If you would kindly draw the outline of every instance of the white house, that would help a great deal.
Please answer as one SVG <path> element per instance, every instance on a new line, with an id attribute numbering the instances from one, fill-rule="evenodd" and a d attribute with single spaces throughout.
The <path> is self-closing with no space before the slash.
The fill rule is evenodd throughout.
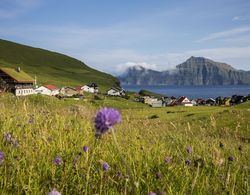
<path id="1" fill-rule="evenodd" d="M 36 89 L 35 90 L 37 94 L 41 94 L 50 96 L 54 96 L 58 94 L 59 94 L 59 90 L 56 86 L 52 85 L 43 85 L 45 86 L 41 86 Z"/>
<path id="2" fill-rule="evenodd" d="M 147 104 L 152 105 L 152 103 L 158 101 L 158 99 L 157 98 L 153 98 L 146 96 L 144 98 L 144 103 Z"/>
<path id="3" fill-rule="evenodd" d="M 182 97 L 179 97 L 178 101 L 177 99 L 178 105 L 190 106 L 194 106 L 193 105 L 190 100 L 186 97 L 184 96 L 180 96 Z"/>
<path id="4" fill-rule="evenodd" d="M 0 91 L 8 91 L 13 93 L 17 96 L 23 96 L 30 95 L 34 94 L 34 86 L 35 80 L 29 75 L 22 70 L 21 69 L 20 67 L 17 67 L 17 69 L 2 67 L 0 67 Z"/>
<path id="5" fill-rule="evenodd" d="M 81 90 L 91 93 L 98 93 L 99 91 L 98 87 L 96 83 L 90 83 L 92 84 L 88 84 L 81 87 Z"/>
<path id="6" fill-rule="evenodd" d="M 23 88 L 25 89 L 21 88 L 16 88 L 15 91 L 15 95 L 18 96 L 23 96 L 35 94 L 35 90 L 32 88 Z"/>
<path id="7" fill-rule="evenodd" d="M 125 90 L 123 88 L 113 87 L 111 88 L 107 91 L 107 93 L 108 95 L 113 96 L 124 96 L 125 94 Z"/>
<path id="8" fill-rule="evenodd" d="M 193 105 L 194 106 L 198 105 L 197 104 L 197 102 L 194 98 L 192 101 L 191 99 L 191 102 Z"/>
<path id="9" fill-rule="evenodd" d="M 157 101 L 152 101 L 151 104 L 152 107 L 161 107 L 165 106 L 165 105 L 162 100 L 155 100 Z"/>

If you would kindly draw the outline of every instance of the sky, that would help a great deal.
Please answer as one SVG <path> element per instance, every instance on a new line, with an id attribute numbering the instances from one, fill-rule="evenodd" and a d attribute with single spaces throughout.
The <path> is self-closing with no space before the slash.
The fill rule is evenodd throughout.
<path id="1" fill-rule="evenodd" d="M 116 75 L 121 74 L 127 67 L 137 65 L 156 70 L 163 70 L 172 69 L 177 65 L 183 62 L 191 56 L 202 56 L 213 60 L 230 64 L 237 69 L 250 70 L 250 0 L 128 0 L 124 1 L 120 0 L 17 0 L 0 0 L 0 38 L 28 45 L 58 52 L 74 57 L 99 70 Z"/>

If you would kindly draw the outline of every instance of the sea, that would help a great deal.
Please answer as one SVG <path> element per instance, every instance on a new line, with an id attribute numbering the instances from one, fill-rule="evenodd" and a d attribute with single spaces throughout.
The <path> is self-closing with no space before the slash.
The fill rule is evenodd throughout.
<path id="1" fill-rule="evenodd" d="M 246 96 L 250 94 L 250 85 L 239 85 L 207 86 L 180 86 L 158 85 L 149 85 L 151 86 L 143 85 L 124 85 L 122 86 L 125 90 L 129 91 L 138 92 L 142 89 L 147 90 L 164 95 L 165 96 L 175 96 L 173 97 L 185 96 L 192 99 L 201 98 L 207 99 L 208 98 L 215 98 L 219 96 L 224 97 L 230 97 L 233 95 L 241 95 Z"/>

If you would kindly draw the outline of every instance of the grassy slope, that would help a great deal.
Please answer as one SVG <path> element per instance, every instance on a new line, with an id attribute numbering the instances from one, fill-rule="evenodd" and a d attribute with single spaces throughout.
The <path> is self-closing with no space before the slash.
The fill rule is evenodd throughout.
<path id="1" fill-rule="evenodd" d="M 250 137 L 250 102 L 234 107 L 194 107 L 150 108 L 142 104 L 123 99 L 108 98 L 101 100 L 94 100 L 93 96 L 89 96 L 86 101 L 62 101 L 49 97 L 35 96 L 20 98 L 6 96 L 0 98 L 0 139 L 3 140 L 3 133 L 12 132 L 14 138 L 19 140 L 20 146 L 16 148 L 10 143 L 0 142 L 0 150 L 5 152 L 5 160 L 0 166 L 1 177 L 0 182 L 0 194 L 45 194 L 54 187 L 64 194 L 84 194 L 87 190 L 87 194 L 119 194 L 131 191 L 133 185 L 126 175 L 126 168 L 119 156 L 111 134 L 107 134 L 95 145 L 93 118 L 97 109 L 101 106 L 115 106 L 122 112 L 122 123 L 115 126 L 118 143 L 135 180 L 138 184 L 137 193 L 146 194 L 150 191 L 164 191 L 168 194 L 210 194 L 214 193 L 219 194 L 249 194 L 249 167 L 250 147 L 248 142 Z M 58 167 L 51 162 L 57 154 L 63 158 L 63 164 Z M 102 172 L 101 162 L 108 162 L 111 169 L 107 172 Z M 88 154 L 83 152 L 82 147 L 86 144 L 90 149 Z M 173 158 L 170 163 L 164 163 L 164 159 L 169 155 Z M 188 154 L 185 148 L 192 145 L 193 152 Z M 227 158 L 231 155 L 235 157 L 235 161 L 229 162 Z M 185 164 L 187 158 L 192 161 L 190 167 Z M 160 118 L 149 119 L 154 113 Z M 89 169 L 90 178 L 87 185 L 87 173 Z M 241 144 L 242 151 L 237 150 Z M 118 177 L 117 172 L 123 173 Z M 220 147 L 220 141 L 224 146 Z M 79 152 L 83 153 L 78 156 Z"/>
<path id="2" fill-rule="evenodd" d="M 118 80 L 112 76 L 102 72 L 93 69 L 87 66 L 87 65 L 80 61 L 65 55 L 41 49 L 27 46 L 3 40 L 0 39 L 0 66 L 12 67 L 15 68 L 19 66 L 26 72 L 33 76 L 37 76 L 39 84 L 55 84 L 61 86 L 68 86 L 66 85 L 75 86 L 85 84 L 91 82 L 95 82 L 100 85 L 102 89 L 106 89 L 109 87 L 118 83 Z"/>

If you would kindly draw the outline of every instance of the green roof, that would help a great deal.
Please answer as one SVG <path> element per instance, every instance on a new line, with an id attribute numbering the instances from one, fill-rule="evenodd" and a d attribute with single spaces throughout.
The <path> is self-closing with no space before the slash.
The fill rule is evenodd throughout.
<path id="1" fill-rule="evenodd" d="M 15 80 L 20 83 L 33 82 L 34 82 L 34 78 L 33 78 L 29 75 L 23 71 L 22 70 L 18 71 L 15 69 L 3 67 L 0 67 L 0 71 L 1 70 L 7 74 L 8 75 Z"/>

